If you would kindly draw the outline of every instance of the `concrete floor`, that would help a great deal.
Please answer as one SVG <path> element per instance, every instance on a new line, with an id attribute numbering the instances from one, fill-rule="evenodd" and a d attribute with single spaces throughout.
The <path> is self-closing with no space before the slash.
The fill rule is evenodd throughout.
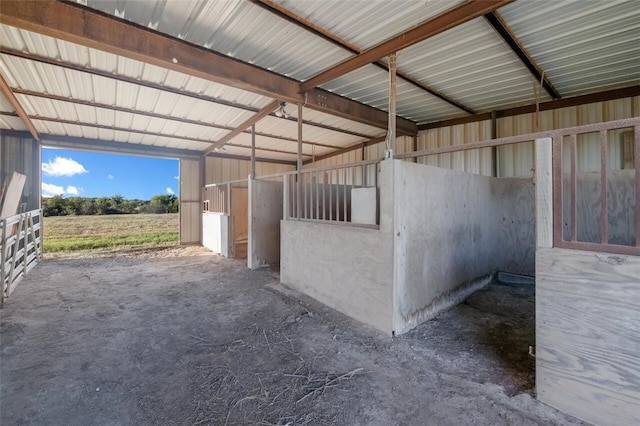
<path id="1" fill-rule="evenodd" d="M 157 424 L 167 425 L 224 424 L 457 425 L 562 425 L 583 424 L 533 399 L 533 362 L 525 353 L 533 332 L 532 287 L 495 285 L 473 295 L 465 303 L 401 337 L 391 339 L 309 299 L 280 287 L 277 270 L 248 271 L 245 263 L 216 256 L 201 250 L 177 250 L 141 256 L 44 261 L 23 281 L 0 314 L 0 425 L 108 425 Z"/>

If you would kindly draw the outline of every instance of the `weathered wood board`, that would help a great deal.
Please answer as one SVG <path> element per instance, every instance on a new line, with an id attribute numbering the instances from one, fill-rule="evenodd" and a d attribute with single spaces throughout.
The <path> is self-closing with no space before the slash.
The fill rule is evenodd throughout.
<path id="1" fill-rule="evenodd" d="M 640 257 L 612 255 L 561 249 L 538 249 L 536 263 L 536 366 L 538 399 L 567 413 L 597 425 L 640 425 Z"/>

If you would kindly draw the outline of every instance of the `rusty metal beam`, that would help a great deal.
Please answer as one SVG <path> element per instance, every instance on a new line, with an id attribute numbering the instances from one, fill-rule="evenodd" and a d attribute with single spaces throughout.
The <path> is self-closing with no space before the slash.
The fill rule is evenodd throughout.
<path id="1" fill-rule="evenodd" d="M 303 93 L 365 65 L 372 63 L 389 54 L 396 52 L 441 33 L 447 30 L 490 12 L 515 0 L 470 0 L 458 6 L 370 48 L 357 55 L 331 67 L 301 83 L 299 92 Z"/>
<path id="2" fill-rule="evenodd" d="M 0 74 L 0 90 L 4 95 L 8 101 L 12 106 L 31 134 L 35 140 L 40 140 L 40 137 L 34 125 L 26 112 L 20 103 L 4 78 L 2 74 Z"/>
<path id="3" fill-rule="evenodd" d="M 36 97 L 79 105 L 87 106 L 138 115 L 195 125 L 216 129 L 229 130 L 234 130 L 234 128 L 229 126 L 225 126 L 178 117 L 168 115 L 122 107 L 74 98 L 69 98 L 52 94 L 17 88 L 11 88 L 15 94 Z M 293 142 L 297 143 L 297 138 L 285 137 L 256 131 L 255 136 L 265 137 Z M 304 144 L 333 149 L 340 149 L 340 147 L 312 141 L 303 141 Z M 242 133 L 251 133 L 248 129 Z"/>
<path id="4" fill-rule="evenodd" d="M 280 102 L 279 100 L 274 100 L 248 119 L 243 122 L 218 141 L 204 151 L 203 155 L 206 155 L 218 148 L 222 147 L 238 135 L 243 132 L 248 128 L 252 126 L 277 108 Z"/>
<path id="5" fill-rule="evenodd" d="M 299 82 L 295 80 L 167 35 L 89 8 L 72 3 L 49 0 L 34 1 L 2 0 L 1 23 L 150 64 L 181 73 L 293 103 L 304 102 L 306 98 L 298 92 Z M 336 115 L 380 128 L 385 128 L 388 113 L 326 91 L 314 90 L 307 94 L 306 107 Z M 411 135 L 417 132 L 417 124 L 409 120 L 398 122 L 402 132 Z"/>
<path id="6" fill-rule="evenodd" d="M 226 106 L 246 111 L 258 112 L 258 109 L 241 104 L 219 99 L 202 94 L 194 93 L 150 82 L 93 68 L 88 68 L 72 63 L 59 60 L 0 46 L 0 53 L 36 62 L 64 68 L 79 72 L 85 73 L 157 90 L 208 102 Z M 369 138 L 373 136 L 336 127 L 304 120 L 302 124 L 315 127 L 351 135 L 362 138 Z M 287 120 L 297 122 L 297 118 L 287 118 Z M 297 138 L 291 138 L 291 140 L 297 143 Z"/>
<path id="7" fill-rule="evenodd" d="M 340 155 L 360 149 L 363 149 L 369 146 L 384 142 L 385 142 L 386 138 L 386 134 L 375 138 L 346 147 L 334 152 L 325 154 L 305 161 L 304 164 L 308 164 L 326 159 Z"/>
<path id="8" fill-rule="evenodd" d="M 561 95 L 559 93 L 551 83 L 540 67 L 515 35 L 511 29 L 497 11 L 493 11 L 483 16 L 488 23 L 526 67 L 538 82 L 542 82 L 543 87 L 553 99 L 560 99 Z"/>
<path id="9" fill-rule="evenodd" d="M 299 27 L 320 37 L 354 54 L 360 54 L 364 51 L 357 46 L 298 15 L 279 4 L 271 0 L 248 0 L 252 3 Z M 453 106 L 471 114 L 475 113 L 472 109 L 438 91 L 434 88 L 418 80 L 406 73 L 400 70 L 396 70 L 398 77 L 410 83 L 416 87 L 427 92 Z M 382 69 L 388 71 L 388 64 L 381 60 L 377 60 L 373 64 Z"/>
<path id="10" fill-rule="evenodd" d="M 640 96 L 640 85 L 639 85 L 599 92 L 567 98 L 544 102 L 539 104 L 539 111 L 545 111 L 582 105 L 591 103 L 602 102 L 629 97 Z M 488 120 L 492 120 L 492 112 L 486 112 L 475 115 L 423 124 L 418 126 L 419 131 L 452 126 L 462 124 Z M 496 118 L 501 118 L 536 112 L 536 104 L 529 105 L 511 108 L 495 111 Z"/>

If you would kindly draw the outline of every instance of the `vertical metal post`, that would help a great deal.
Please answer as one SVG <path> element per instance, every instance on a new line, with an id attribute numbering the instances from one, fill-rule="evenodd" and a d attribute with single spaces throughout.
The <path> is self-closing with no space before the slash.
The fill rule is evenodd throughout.
<path id="1" fill-rule="evenodd" d="M 255 136 L 255 125 L 254 123 L 251 127 L 251 175 L 251 179 L 255 179 L 256 175 L 255 149 L 256 143 Z"/>
<path id="2" fill-rule="evenodd" d="M 570 207 L 571 229 L 571 241 L 577 241 L 577 228 L 578 230 L 577 222 L 578 218 L 577 217 L 577 134 L 571 135 L 570 146 L 571 168 L 571 179 L 570 183 L 571 187 L 571 202 Z"/>
<path id="3" fill-rule="evenodd" d="M 284 220 L 288 220 L 289 216 L 289 205 L 290 201 L 289 196 L 289 183 L 290 175 L 284 175 L 283 178 L 283 218 Z"/>
<path id="4" fill-rule="evenodd" d="M 492 168 L 492 176 L 498 177 L 498 164 L 499 160 L 498 147 L 491 147 L 490 150 L 491 150 Z M 491 113 L 491 139 L 497 139 L 497 114 L 494 109 Z"/>
<path id="5" fill-rule="evenodd" d="M 553 246 L 555 247 L 563 241 L 563 208 L 562 204 L 563 196 L 563 188 L 562 179 L 563 175 L 562 166 L 562 136 L 554 136 L 552 142 L 552 176 L 553 198 Z"/>
<path id="6" fill-rule="evenodd" d="M 301 213 L 301 184 L 302 186 L 301 177 L 302 179 L 301 171 L 303 163 L 302 162 L 302 148 L 303 116 L 303 109 L 302 104 L 298 104 L 298 141 L 297 164 L 297 185 L 296 192 L 297 194 L 296 215 L 299 220 Z"/>
<path id="7" fill-rule="evenodd" d="M 231 183 L 227 183 L 226 188 L 227 186 L 226 203 L 227 203 L 224 214 L 225 213 L 231 216 Z"/>
<path id="8" fill-rule="evenodd" d="M 607 130 L 601 130 L 600 133 L 601 168 L 601 206 L 600 229 L 601 244 L 608 244 L 608 218 L 607 195 Z"/>
<path id="9" fill-rule="evenodd" d="M 388 148 L 391 152 L 391 157 L 396 148 L 396 53 L 389 54 L 389 61 L 388 65 L 389 69 L 389 104 L 388 137 Z"/>

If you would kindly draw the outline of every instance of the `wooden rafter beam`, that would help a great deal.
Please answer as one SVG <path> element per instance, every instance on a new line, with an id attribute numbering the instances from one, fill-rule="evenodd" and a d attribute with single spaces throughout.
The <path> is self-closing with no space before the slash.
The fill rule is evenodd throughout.
<path id="1" fill-rule="evenodd" d="M 493 111 L 496 119 L 525 114 L 535 113 L 537 107 L 539 111 L 547 111 L 562 108 L 566 108 L 593 103 L 602 102 L 618 99 L 640 96 L 640 85 L 637 85 L 629 87 L 594 93 L 539 103 L 538 107 L 534 104 Z M 420 131 L 470 123 L 488 120 L 492 120 L 492 112 L 487 112 L 470 116 L 422 124 L 418 126 Z"/>
<path id="2" fill-rule="evenodd" d="M 10 88 L 16 94 L 52 100 L 58 102 L 64 102 L 76 105 L 80 105 L 137 115 L 194 125 L 215 129 L 227 130 L 230 131 L 235 129 L 233 127 L 220 125 L 179 117 L 128 108 L 74 98 L 69 98 L 52 94 L 17 88 Z M 257 136 L 282 140 L 297 143 L 297 138 L 287 137 L 270 134 L 262 132 L 256 132 Z M 311 145 L 333 149 L 340 149 L 336 146 L 307 140 L 302 142 L 307 145 Z M 251 133 L 248 129 L 242 133 Z"/>
<path id="3" fill-rule="evenodd" d="M 300 92 L 303 93 L 311 90 L 327 82 L 363 66 L 374 62 L 392 53 L 396 52 L 441 33 L 447 30 L 476 18 L 482 16 L 515 0 L 470 0 L 458 6 L 372 47 L 353 57 L 333 66 L 300 84 Z"/>
<path id="4" fill-rule="evenodd" d="M 185 74 L 292 103 L 304 102 L 307 107 L 380 128 L 386 128 L 387 113 L 383 111 L 326 91 L 318 90 L 310 91 L 305 98 L 299 91 L 299 82 L 295 80 L 150 29 L 80 5 L 52 0 L 29 1 L 11 0 L 2 0 L 1 23 L 103 51 Z M 398 126 L 401 133 L 412 135 L 417 132 L 417 124 L 409 120 L 399 120 Z"/>
<path id="5" fill-rule="evenodd" d="M 279 4 L 271 0 L 248 0 L 252 3 L 306 30 L 354 54 L 360 54 L 364 51 L 357 46 L 321 27 L 298 15 Z M 430 86 L 414 78 L 401 70 L 397 70 L 397 75 L 402 79 L 455 107 L 460 109 L 470 114 L 475 114 L 473 110 L 459 102 L 449 97 Z M 381 60 L 376 60 L 373 64 L 387 71 L 388 69 L 388 64 Z"/>
<path id="6" fill-rule="evenodd" d="M 40 137 L 34 125 L 26 112 L 18 100 L 10 87 L 2 75 L 0 73 L 0 90 L 4 95 L 8 101 L 12 106 L 31 134 L 35 140 L 40 140 Z"/>
<path id="7" fill-rule="evenodd" d="M 0 53 L 36 62 L 50 65 L 114 80 L 178 95 L 246 111 L 257 112 L 258 109 L 237 103 L 219 99 L 202 94 L 195 93 L 159 84 L 105 71 L 94 68 L 88 68 L 72 63 L 60 60 L 20 51 L 2 46 L 0 46 Z M 304 120 L 302 124 L 315 127 L 351 135 L 362 138 L 369 138 L 373 136 L 324 124 Z M 290 121 L 297 122 L 297 118 L 286 118 Z M 297 142 L 297 138 L 292 140 Z"/>
<path id="8" fill-rule="evenodd" d="M 543 87 L 553 99 L 560 99 L 561 95 L 559 93 L 551 83 L 540 67 L 515 35 L 508 25 L 496 10 L 485 15 L 484 18 L 488 23 L 527 68 L 534 77 L 537 82 L 542 82 Z"/>
<path id="9" fill-rule="evenodd" d="M 277 100 L 275 100 L 264 107 L 251 117 L 243 122 L 218 141 L 204 151 L 204 156 L 218 148 L 221 148 L 235 137 L 268 115 L 278 107 L 281 102 Z"/>

